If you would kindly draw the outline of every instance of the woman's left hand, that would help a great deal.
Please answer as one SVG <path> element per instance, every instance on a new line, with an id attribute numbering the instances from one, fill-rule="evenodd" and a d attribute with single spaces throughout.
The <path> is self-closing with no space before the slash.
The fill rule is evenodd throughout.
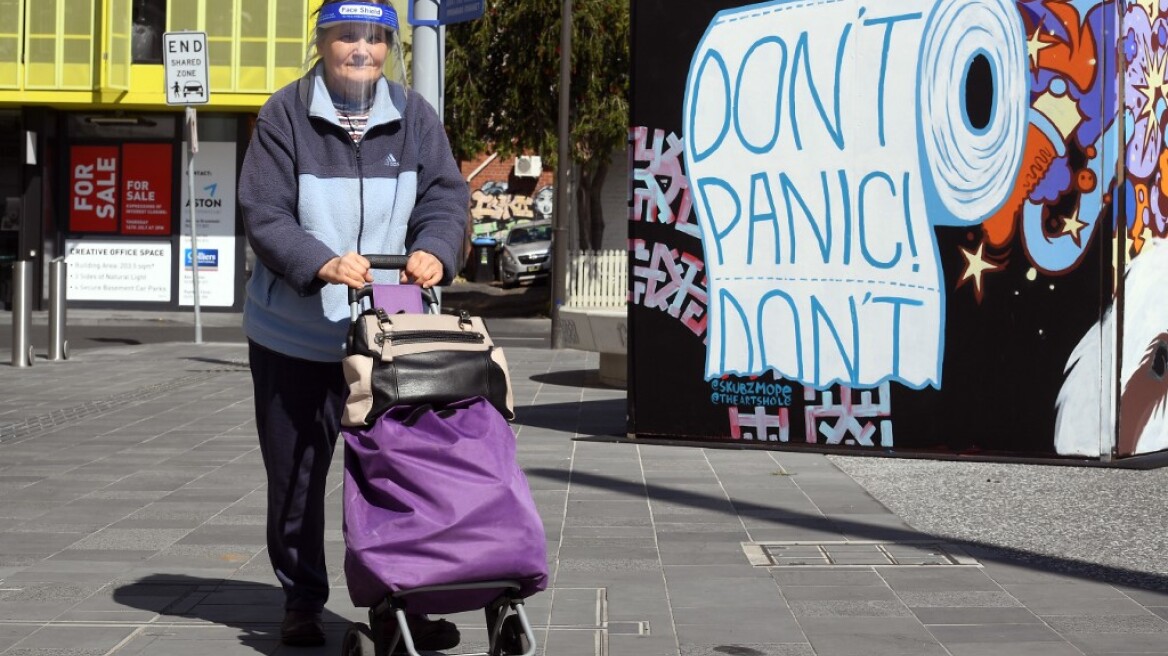
<path id="1" fill-rule="evenodd" d="M 422 251 L 415 251 L 409 255 L 407 263 L 400 276 L 400 282 L 404 284 L 417 284 L 424 288 L 428 288 L 437 284 L 443 279 L 444 268 L 440 260 L 430 253 Z"/>

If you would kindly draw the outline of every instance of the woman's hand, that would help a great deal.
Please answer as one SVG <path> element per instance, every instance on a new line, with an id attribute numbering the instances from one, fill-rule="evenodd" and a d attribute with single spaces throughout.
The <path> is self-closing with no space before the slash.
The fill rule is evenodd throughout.
<path id="1" fill-rule="evenodd" d="M 335 257 L 325 263 L 317 273 L 317 277 L 328 283 L 343 284 L 355 289 L 361 289 L 366 283 L 370 283 L 374 280 L 370 270 L 370 264 L 368 260 L 355 252 L 349 252 L 342 256 Z"/>
<path id="2" fill-rule="evenodd" d="M 404 284 L 410 283 L 417 284 L 424 288 L 429 288 L 437 284 L 442 280 L 444 269 L 440 260 L 430 253 L 422 251 L 416 251 L 410 254 L 405 269 L 401 272 L 400 282 Z"/>

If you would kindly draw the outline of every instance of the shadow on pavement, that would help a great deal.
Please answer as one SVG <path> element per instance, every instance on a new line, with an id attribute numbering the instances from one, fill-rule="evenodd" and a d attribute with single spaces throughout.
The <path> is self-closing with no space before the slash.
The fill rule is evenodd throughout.
<path id="1" fill-rule="evenodd" d="M 601 382 L 598 370 L 580 370 L 558 371 L 530 376 L 530 380 L 541 383 L 560 386 L 578 388 L 607 389 L 617 390 L 621 389 Z"/>
<path id="2" fill-rule="evenodd" d="M 443 289 L 442 298 L 443 311 L 447 313 L 454 311 L 465 311 L 472 315 L 484 317 L 506 318 L 548 316 L 550 300 L 550 287 L 544 280 L 507 290 L 495 285 L 479 283 L 464 283 L 451 286 Z"/>
<path id="3" fill-rule="evenodd" d="M 996 545 L 979 541 L 928 535 L 924 532 L 885 526 L 874 526 L 850 520 L 812 514 L 784 508 L 781 517 L 776 515 L 775 508 L 735 498 L 732 502 L 736 514 L 743 517 L 802 528 L 812 527 L 828 531 L 842 531 L 862 539 L 882 542 L 919 541 L 924 536 L 961 547 L 979 560 L 1111 584 L 1157 591 L 1168 591 L 1168 574 L 1145 572 Z M 579 486 L 608 490 L 631 496 L 643 497 L 715 512 L 725 513 L 725 499 L 658 484 L 628 481 L 600 474 L 545 468 L 524 469 L 527 476 Z"/>
<path id="4" fill-rule="evenodd" d="M 185 360 L 193 362 L 216 365 L 220 365 L 228 367 L 234 370 L 249 370 L 249 365 L 247 359 L 239 360 L 226 360 L 217 358 L 199 357 L 186 357 Z"/>
<path id="5" fill-rule="evenodd" d="M 93 337 L 88 337 L 90 341 L 106 344 L 137 345 L 143 344 L 140 340 L 128 338 Z"/>
<path id="6" fill-rule="evenodd" d="M 627 433 L 627 401 L 623 398 L 607 399 L 517 407 L 513 424 L 590 436 L 612 436 L 625 437 Z"/>
<path id="7" fill-rule="evenodd" d="M 260 653 L 270 653 L 279 640 L 280 624 L 283 617 L 283 591 L 279 587 L 258 582 L 247 582 L 159 573 L 151 575 L 116 588 L 113 595 L 114 601 L 124 606 L 158 613 L 164 622 L 167 618 L 205 621 L 238 630 L 240 643 Z M 322 648 L 331 653 L 337 651 L 339 643 L 331 636 L 342 626 L 348 626 L 349 620 L 325 609 L 322 616 L 326 632 L 330 634 L 329 643 Z M 310 649 L 304 653 L 315 653 Z"/>

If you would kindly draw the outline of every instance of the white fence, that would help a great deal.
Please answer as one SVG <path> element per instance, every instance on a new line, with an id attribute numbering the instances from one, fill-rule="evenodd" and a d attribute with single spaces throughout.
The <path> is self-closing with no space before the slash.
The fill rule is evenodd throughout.
<path id="1" fill-rule="evenodd" d="M 572 252 L 567 273 L 567 285 L 568 299 L 566 305 L 571 307 L 622 308 L 626 307 L 628 278 L 627 273 L 628 252 L 623 250 Z"/>

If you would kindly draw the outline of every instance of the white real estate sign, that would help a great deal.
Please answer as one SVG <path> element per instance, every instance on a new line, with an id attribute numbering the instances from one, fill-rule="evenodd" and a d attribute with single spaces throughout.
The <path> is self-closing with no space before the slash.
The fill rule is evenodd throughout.
<path id="1" fill-rule="evenodd" d="M 195 161 L 195 200 L 199 257 L 200 305 L 206 307 L 231 307 L 235 301 L 236 263 L 236 144 L 232 142 L 201 142 Z M 192 306 L 194 302 L 190 220 L 190 199 L 187 185 L 183 185 L 181 196 L 181 230 L 180 247 L 176 263 L 180 273 L 179 306 Z M 184 148 L 183 170 L 187 169 L 190 155 L 188 149 Z"/>
<path id="2" fill-rule="evenodd" d="M 152 241 L 101 239 L 66 239 L 66 261 L 68 265 L 67 298 L 72 301 L 170 302 L 171 298 L 171 243 L 167 241 Z"/>
<path id="3" fill-rule="evenodd" d="M 207 37 L 205 32 L 168 32 L 163 35 L 163 59 L 165 74 L 165 85 L 166 101 L 168 105 L 192 105 L 205 104 L 209 102 Z"/>

